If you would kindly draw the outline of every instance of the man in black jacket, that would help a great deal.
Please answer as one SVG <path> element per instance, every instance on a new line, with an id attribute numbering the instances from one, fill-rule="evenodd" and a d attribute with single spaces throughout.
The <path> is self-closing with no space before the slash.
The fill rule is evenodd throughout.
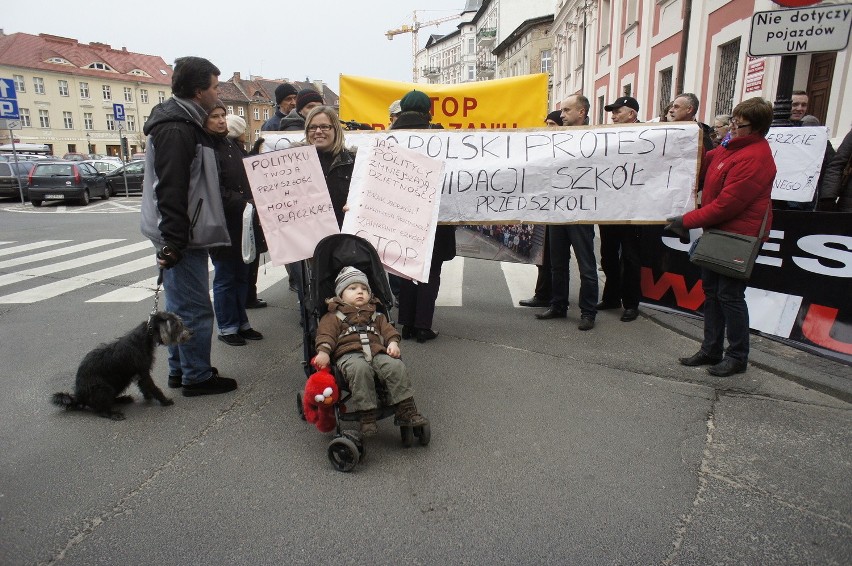
<path id="1" fill-rule="evenodd" d="M 275 89 L 276 106 L 276 110 L 273 116 L 264 123 L 261 128 L 262 131 L 279 131 L 281 120 L 287 116 L 296 106 L 297 89 L 291 84 L 287 83 L 283 83 Z"/>
<path id="2" fill-rule="evenodd" d="M 147 143 L 140 230 L 156 245 L 158 263 L 163 272 L 163 285 L 166 291 L 166 308 L 181 317 L 192 333 L 191 339 L 184 344 L 169 347 L 169 387 L 183 387 L 183 396 L 192 396 L 224 393 L 238 388 L 235 380 L 221 377 L 210 362 L 214 314 L 209 296 L 208 248 L 230 244 L 219 188 L 218 170 L 212 139 L 203 129 L 208 114 L 218 103 L 218 78 L 220 71 L 208 60 L 196 57 L 185 57 L 176 60 L 172 80 L 173 97 L 155 107 L 144 127 Z"/>

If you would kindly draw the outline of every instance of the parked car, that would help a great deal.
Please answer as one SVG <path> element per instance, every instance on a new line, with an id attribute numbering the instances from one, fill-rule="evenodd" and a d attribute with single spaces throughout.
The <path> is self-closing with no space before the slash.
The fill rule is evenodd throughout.
<path id="1" fill-rule="evenodd" d="M 127 188 L 129 193 L 142 193 L 142 188 L 145 164 L 144 161 L 133 161 L 124 166 L 107 173 L 106 178 L 110 193 L 112 196 L 125 194 L 125 188 L 124 175 L 126 171 L 127 183 Z"/>
<path id="2" fill-rule="evenodd" d="M 82 205 L 87 205 L 92 197 L 99 197 L 105 200 L 110 196 L 104 173 L 98 172 L 91 164 L 82 162 L 53 161 L 51 162 L 37 162 L 29 175 L 29 187 L 28 191 L 30 200 L 35 207 L 41 206 L 44 200 L 60 200 L 75 199 Z"/>
<path id="3" fill-rule="evenodd" d="M 88 163 L 95 167 L 96 170 L 103 173 L 107 173 L 121 167 L 122 164 L 120 160 L 116 160 L 108 158 L 103 159 L 87 159 L 81 163 Z"/>
<path id="4" fill-rule="evenodd" d="M 146 153 L 143 152 L 139 153 L 133 153 L 131 156 L 130 160 L 133 161 L 144 161 L 145 159 L 145 154 Z"/>
<path id="5" fill-rule="evenodd" d="M 17 177 L 20 181 L 25 200 L 28 194 L 29 178 L 29 173 L 34 168 L 35 163 L 31 161 L 20 161 L 17 165 L 13 162 L 0 162 L 0 197 L 9 197 L 20 198 L 18 181 L 13 171 L 16 171 Z"/>
<path id="6" fill-rule="evenodd" d="M 71 152 L 63 155 L 62 159 L 72 161 L 81 161 L 89 159 L 89 155 L 82 153 Z"/>

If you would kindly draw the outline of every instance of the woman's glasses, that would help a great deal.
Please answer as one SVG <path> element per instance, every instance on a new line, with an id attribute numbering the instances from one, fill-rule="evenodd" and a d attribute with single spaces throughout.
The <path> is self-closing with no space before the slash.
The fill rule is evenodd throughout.
<path id="1" fill-rule="evenodd" d="M 315 125 L 313 124 L 307 127 L 307 131 L 312 132 L 320 131 L 327 132 L 333 129 L 333 126 L 329 124 L 319 124 Z"/>
<path id="2" fill-rule="evenodd" d="M 752 125 L 749 123 L 742 123 L 742 124 L 735 121 L 731 121 L 730 126 L 731 129 L 735 129 L 736 130 L 740 129 L 744 127 L 749 127 Z"/>

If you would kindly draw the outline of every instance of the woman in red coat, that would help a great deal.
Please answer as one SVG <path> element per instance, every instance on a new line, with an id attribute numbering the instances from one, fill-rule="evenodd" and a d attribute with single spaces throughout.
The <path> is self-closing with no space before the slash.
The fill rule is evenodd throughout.
<path id="1" fill-rule="evenodd" d="M 690 228 L 713 228 L 750 236 L 758 236 L 765 216 L 769 212 L 763 233 L 768 233 L 772 221 L 771 194 L 776 168 L 769 144 L 765 139 L 773 119 L 773 110 L 770 103 L 761 98 L 751 98 L 740 103 L 734 108 L 730 125 L 731 138 L 717 148 L 707 153 L 702 164 L 703 191 L 701 207 L 673 220 L 667 228 L 684 236 Z M 702 268 L 702 282 L 705 295 L 704 312 L 704 337 L 700 350 L 692 356 L 680 359 L 680 363 L 687 366 L 710 365 L 708 373 L 718 376 L 728 376 L 746 371 L 749 351 L 749 317 L 745 297 L 747 281 L 733 278 Z M 725 333 L 728 337 L 728 349 L 724 350 Z"/>

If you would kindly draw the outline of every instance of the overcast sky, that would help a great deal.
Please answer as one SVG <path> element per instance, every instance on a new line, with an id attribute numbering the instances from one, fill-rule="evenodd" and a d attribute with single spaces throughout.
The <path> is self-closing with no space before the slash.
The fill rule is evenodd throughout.
<path id="1" fill-rule="evenodd" d="M 98 0 L 70 3 L 66 0 L 43 0 L 34 4 L 24 1 L 4 2 L 0 15 L 0 26 L 6 34 L 20 32 L 32 34 L 47 33 L 77 39 L 82 43 L 101 42 L 118 49 L 124 47 L 133 52 L 160 56 L 170 65 L 179 56 L 192 55 L 206 57 L 219 67 L 225 80 L 238 71 L 245 77 L 254 74 L 270 79 L 323 80 L 339 94 L 338 75 L 345 74 L 411 82 L 412 55 L 411 34 L 399 34 L 390 42 L 385 35 L 386 31 L 411 23 L 414 9 L 421 23 L 459 13 L 465 4 L 464 0 L 328 0 L 320 2 L 296 2 L 288 0 L 246 4 L 268 7 L 256 15 L 235 13 L 231 7 L 240 3 L 215 0 L 204 2 L 187 2 L 180 0 L 147 0 L 121 3 Z M 456 20 L 439 26 L 423 27 L 418 34 L 421 48 L 431 33 L 449 33 L 458 24 Z"/>

